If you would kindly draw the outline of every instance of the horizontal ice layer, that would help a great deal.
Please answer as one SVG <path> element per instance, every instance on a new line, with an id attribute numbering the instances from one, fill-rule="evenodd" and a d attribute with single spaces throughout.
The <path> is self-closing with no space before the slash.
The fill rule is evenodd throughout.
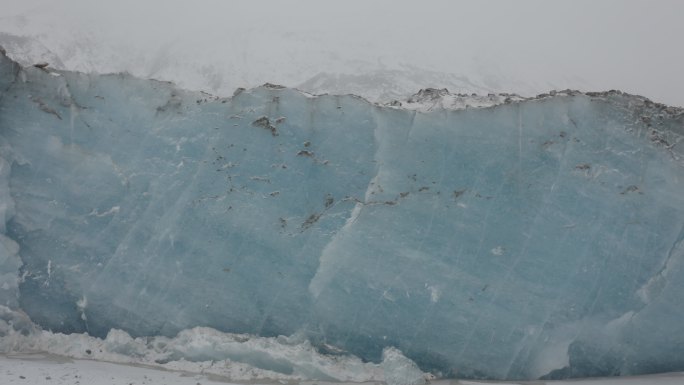
<path id="1" fill-rule="evenodd" d="M 5 166 L 0 182 L 6 226 L 2 240 L 9 257 L 1 262 L 8 306 L 21 309 L 44 328 L 62 332 L 84 332 L 104 338 L 113 327 L 134 335 L 171 335 L 196 326 L 264 336 L 304 334 L 322 351 L 380 362 L 384 348 L 396 347 L 425 370 L 444 375 L 509 379 L 634 374 L 684 369 L 684 270 L 684 169 L 680 141 L 684 130 L 682 111 L 616 92 L 590 95 L 571 93 L 486 108 L 424 113 L 376 106 L 353 96 L 309 97 L 293 90 L 268 85 L 225 99 L 181 91 L 170 84 L 117 75 L 97 76 L 19 67 L 0 56 L 0 147 Z"/>

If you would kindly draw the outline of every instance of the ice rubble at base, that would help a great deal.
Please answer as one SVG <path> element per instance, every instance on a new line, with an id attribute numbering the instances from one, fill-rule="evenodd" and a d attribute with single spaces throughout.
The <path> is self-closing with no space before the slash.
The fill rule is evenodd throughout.
<path id="1" fill-rule="evenodd" d="M 374 105 L 354 96 L 312 96 L 271 85 L 240 92 L 229 100 L 179 90 L 167 83 L 141 80 L 125 75 L 91 75 L 21 67 L 0 55 L 0 162 L 2 303 L 12 310 L 11 331 L 22 311 L 46 331 L 93 334 L 63 336 L 22 325 L 2 337 L 3 348 L 54 349 L 55 341 L 65 337 L 78 355 L 81 338 L 123 357 L 182 358 L 236 359 L 283 376 L 297 373 L 335 377 L 327 362 L 344 362 L 342 374 L 407 370 L 401 377 L 423 378 L 413 363 L 438 375 L 513 379 L 647 373 L 683 369 L 684 310 L 678 306 L 684 299 L 684 168 L 682 160 L 683 111 L 617 92 L 586 94 L 568 92 L 526 100 L 487 97 L 470 106 L 497 104 L 497 108 L 449 110 L 466 106 L 460 96 L 429 89 L 407 102 L 431 113 Z M 247 338 L 258 346 L 289 341 L 304 359 L 280 365 L 277 346 L 229 348 L 231 338 Z M 210 344 L 220 355 L 178 348 L 180 340 Z M 158 352 L 157 341 L 173 348 Z M 303 365 L 311 360 L 322 364 L 313 368 Z M 353 355 L 382 365 L 362 363 Z"/>
<path id="2" fill-rule="evenodd" d="M 24 352 L 45 352 L 66 357 L 130 364 L 141 364 L 165 369 L 218 376 L 235 381 L 244 381 L 258 379 L 294 381 L 313 380 L 348 382 L 360 382 L 381 381 L 394 385 L 423 385 L 431 376 L 423 372 L 397 349 L 387 347 L 383 354 L 383 361 L 379 364 L 364 362 L 353 356 L 340 356 L 320 354 L 303 335 L 271 338 L 242 334 L 223 333 L 210 328 L 198 327 L 184 330 L 172 338 L 160 336 L 141 338 L 133 338 L 123 330 L 111 329 L 104 339 L 76 333 L 68 335 L 41 330 L 25 315 L 0 305 L 0 353 Z"/>

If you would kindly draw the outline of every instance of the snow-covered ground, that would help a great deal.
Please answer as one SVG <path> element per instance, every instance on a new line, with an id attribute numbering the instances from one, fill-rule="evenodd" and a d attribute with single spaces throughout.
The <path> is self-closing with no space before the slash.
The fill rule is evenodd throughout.
<path id="1" fill-rule="evenodd" d="M 228 383 L 273 384 L 273 381 L 257 381 L 233 382 L 215 375 L 209 375 L 179 371 L 162 370 L 143 366 L 126 365 L 87 360 L 75 360 L 59 356 L 44 354 L 25 354 L 21 355 L 0 355 L 0 384 L 43 385 L 193 385 L 224 384 Z M 431 382 L 435 385 L 454 385 L 521 384 L 540 385 L 544 384 L 563 385 L 675 385 L 684 384 L 684 372 L 659 375 L 631 377 L 562 381 L 508 382 L 493 382 L 442 380 Z M 322 381 L 298 382 L 308 385 L 330 383 Z M 274 382 L 289 384 L 293 382 Z"/>
<path id="2" fill-rule="evenodd" d="M 177 371 L 156 370 L 148 367 L 117 364 L 87 360 L 73 360 L 58 356 L 43 354 L 27 354 L 23 355 L 0 356 L 0 382 L 4 385 L 14 384 L 35 385 L 41 384 L 60 385 L 147 385 L 159 384 L 172 385 L 222 384 L 227 383 L 216 378 L 200 374 L 194 374 Z"/>

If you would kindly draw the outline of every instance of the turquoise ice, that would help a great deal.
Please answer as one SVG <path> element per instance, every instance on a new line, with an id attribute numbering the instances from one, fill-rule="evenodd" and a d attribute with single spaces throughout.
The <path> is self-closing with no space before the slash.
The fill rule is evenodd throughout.
<path id="1" fill-rule="evenodd" d="M 330 354 L 352 354 L 378 363 L 385 347 L 396 347 L 422 369 L 444 376 L 509 379 L 619 375 L 684 370 L 684 162 L 682 158 L 683 110 L 652 103 L 645 98 L 614 92 L 595 94 L 567 93 L 487 108 L 423 113 L 374 105 L 354 96 L 313 96 L 271 85 L 240 92 L 228 99 L 180 90 L 169 83 L 138 79 L 124 74 L 94 75 L 20 67 L 0 54 L 0 302 L 23 311 L 44 329 L 104 336 L 114 327 L 136 336 L 173 335 L 185 329 L 204 325 L 228 332 L 268 336 L 302 334 Z"/>

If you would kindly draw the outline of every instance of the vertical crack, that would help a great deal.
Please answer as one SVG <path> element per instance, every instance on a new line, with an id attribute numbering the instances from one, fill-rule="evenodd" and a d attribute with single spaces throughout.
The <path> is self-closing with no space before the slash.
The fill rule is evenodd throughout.
<path id="1" fill-rule="evenodd" d="M 679 234 L 668 251 L 667 255 L 660 268 L 637 292 L 637 294 L 642 301 L 647 305 L 661 294 L 667 282 L 667 278 L 668 272 L 671 267 L 671 261 L 682 247 L 684 243 L 684 225 L 682 225 Z"/>

